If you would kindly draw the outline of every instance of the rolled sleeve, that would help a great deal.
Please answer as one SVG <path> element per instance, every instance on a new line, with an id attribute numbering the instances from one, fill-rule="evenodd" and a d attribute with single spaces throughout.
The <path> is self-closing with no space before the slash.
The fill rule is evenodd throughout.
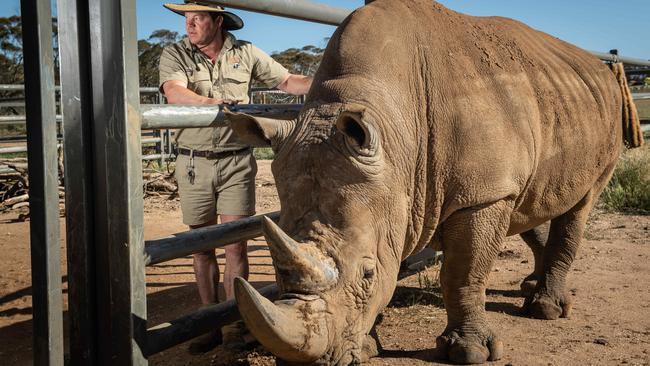
<path id="1" fill-rule="evenodd" d="M 164 93 L 164 91 L 162 87 L 165 82 L 172 80 L 182 81 L 188 83 L 188 78 L 183 65 L 177 53 L 172 46 L 164 47 L 160 57 L 159 68 L 159 90 Z"/>
<path id="2" fill-rule="evenodd" d="M 287 69 L 264 52 L 255 46 L 251 44 L 252 50 L 251 50 L 254 61 L 254 65 L 252 74 L 253 78 L 267 87 L 272 88 L 276 87 L 285 80 L 289 73 Z"/>

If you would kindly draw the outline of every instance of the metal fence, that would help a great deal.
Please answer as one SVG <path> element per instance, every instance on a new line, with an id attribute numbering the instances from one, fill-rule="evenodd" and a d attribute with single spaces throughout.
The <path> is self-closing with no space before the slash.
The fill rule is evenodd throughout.
<path id="1" fill-rule="evenodd" d="M 137 52 L 135 20 L 135 0 L 57 0 L 61 71 L 61 105 L 63 120 L 66 202 L 70 355 L 70 364 L 125 365 L 146 365 L 148 356 L 236 318 L 237 313 L 232 300 L 147 330 L 145 266 L 230 242 L 260 235 L 259 217 L 145 242 L 143 238 L 143 203 L 141 165 L 141 128 L 194 127 L 188 120 L 200 120 L 202 126 L 221 123 L 223 117 L 219 108 L 171 106 L 141 106 L 139 102 Z M 63 365 L 63 342 L 56 155 L 57 145 L 55 123 L 46 123 L 56 119 L 55 91 L 52 56 L 50 0 L 20 0 L 24 31 L 25 89 L 30 188 L 32 268 L 34 327 L 34 364 Z M 306 0 L 230 0 L 209 2 L 235 8 L 336 25 L 348 15 L 349 11 L 316 4 Z M 237 110 L 255 113 L 295 113 L 298 107 L 238 106 Z M 619 60 L 648 66 L 650 62 L 615 57 Z M 177 123 L 170 123 L 170 114 L 176 114 Z M 262 291 L 273 297 L 274 287 Z M 614 59 L 613 55 L 603 54 L 603 59 Z"/>

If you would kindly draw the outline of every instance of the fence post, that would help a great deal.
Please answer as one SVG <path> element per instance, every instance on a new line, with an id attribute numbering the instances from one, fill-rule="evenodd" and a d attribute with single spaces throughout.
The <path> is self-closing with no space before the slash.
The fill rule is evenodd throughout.
<path id="1" fill-rule="evenodd" d="M 144 264 L 142 258 L 144 249 L 143 230 L 143 193 L 142 189 L 141 136 L 138 60 L 136 36 L 135 0 L 89 0 L 89 22 L 93 108 L 94 176 L 94 203 L 97 292 L 97 356 L 100 365 L 146 365 L 147 361 L 143 355 L 146 342 L 146 300 Z"/>
<path id="2" fill-rule="evenodd" d="M 30 200 L 30 237 L 32 280 L 34 365 L 63 365 L 62 305 L 58 192 L 57 140 L 52 33 L 52 16 L 50 0 L 21 0 L 21 14 L 23 34 L 26 107 Z"/>
<path id="3" fill-rule="evenodd" d="M 90 79 L 90 51 L 88 25 L 88 10 L 86 1 L 72 0 L 58 0 L 59 47 L 61 60 L 61 104 L 63 119 L 65 188 L 66 200 L 66 241 L 68 265 L 69 351 L 70 365 L 84 365 L 97 364 L 95 334 L 97 329 L 95 259 L 93 221 L 93 208 L 92 133 L 91 129 L 92 117 L 92 99 Z"/>

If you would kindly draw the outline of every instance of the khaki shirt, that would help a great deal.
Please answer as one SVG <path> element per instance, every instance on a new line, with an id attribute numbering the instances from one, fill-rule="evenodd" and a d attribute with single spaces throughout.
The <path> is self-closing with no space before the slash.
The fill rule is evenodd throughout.
<path id="1" fill-rule="evenodd" d="M 214 64 L 186 38 L 174 44 L 166 46 L 161 54 L 159 68 L 159 86 L 162 92 L 162 86 L 166 81 L 175 80 L 186 82 L 188 89 L 202 96 L 220 99 L 238 100 L 243 104 L 249 103 L 249 90 L 251 79 L 255 79 L 267 87 L 272 88 L 278 86 L 288 75 L 288 70 L 250 42 L 238 40 L 231 34 L 227 33 L 222 50 Z M 238 140 L 231 128 L 226 126 L 213 127 L 181 129 L 176 132 L 176 141 L 179 146 L 198 150 L 226 151 L 244 149 L 247 145 Z"/>

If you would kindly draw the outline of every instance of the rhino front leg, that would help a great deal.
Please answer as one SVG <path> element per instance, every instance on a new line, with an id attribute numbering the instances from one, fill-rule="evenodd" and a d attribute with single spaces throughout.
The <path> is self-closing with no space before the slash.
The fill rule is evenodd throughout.
<path id="1" fill-rule="evenodd" d="M 539 279 L 542 275 L 543 269 L 543 257 L 544 247 L 548 237 L 549 226 L 548 224 L 544 224 L 520 234 L 521 237 L 531 250 L 534 256 L 534 269 L 532 273 L 525 277 L 520 286 L 522 293 L 526 296 L 530 295 L 534 290 Z"/>
<path id="2" fill-rule="evenodd" d="M 527 296 L 524 306 L 524 312 L 535 318 L 542 319 L 555 319 L 569 316 L 572 308 L 570 296 L 565 288 L 566 277 L 580 245 L 588 216 L 594 201 L 594 192 L 589 192 L 579 203 L 566 213 L 552 220 L 547 244 L 544 249 L 544 258 L 542 274 L 533 293 Z"/>
<path id="3" fill-rule="evenodd" d="M 485 315 L 485 287 L 494 260 L 498 254 L 502 241 L 506 234 L 512 209 L 512 202 L 500 201 L 482 207 L 466 209 L 453 214 L 442 226 L 442 237 L 444 257 L 441 273 L 441 282 L 448 323 L 442 335 L 437 338 L 436 353 L 439 357 L 448 359 L 453 362 L 466 364 L 497 360 L 501 358 L 503 347 L 502 343 L 488 326 Z"/>

